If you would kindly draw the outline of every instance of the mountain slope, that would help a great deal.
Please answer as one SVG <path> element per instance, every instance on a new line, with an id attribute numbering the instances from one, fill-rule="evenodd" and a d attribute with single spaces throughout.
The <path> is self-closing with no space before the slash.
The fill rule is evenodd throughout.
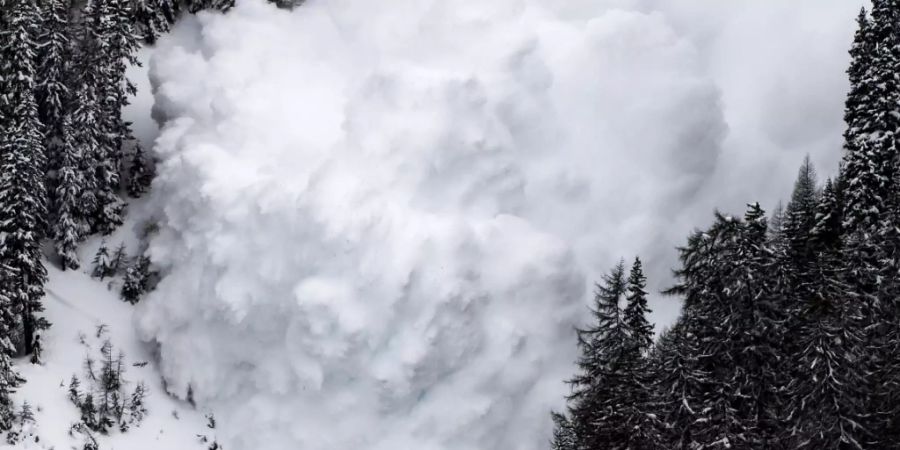
<path id="1" fill-rule="evenodd" d="M 80 419 L 78 410 L 68 398 L 69 381 L 76 374 L 85 386 L 85 359 L 87 355 L 98 360 L 102 344 L 108 339 L 115 351 L 124 351 L 126 364 L 124 391 L 129 393 L 142 381 L 150 390 L 145 402 L 148 412 L 144 420 L 124 433 L 114 429 L 108 436 L 95 435 L 102 450 L 199 449 L 209 448 L 214 431 L 207 426 L 207 418 L 187 403 L 168 396 L 148 345 L 142 343 L 133 330 L 132 319 L 134 307 L 119 299 L 120 278 L 99 281 L 89 277 L 90 263 L 84 263 L 81 270 L 63 272 L 48 262 L 49 282 L 46 287 L 45 315 L 53 325 L 44 335 L 44 364 L 35 365 L 23 360 L 18 362 L 19 370 L 27 382 L 21 386 L 15 396 L 18 406 L 27 400 L 33 411 L 36 425 L 30 423 L 24 427 L 25 440 L 14 445 L 0 445 L 0 449 L 57 449 L 82 448 L 85 436 L 70 433 L 70 427 Z M 82 261 L 89 262 L 100 242 L 94 241 L 82 247 Z M 131 234 L 127 226 L 109 240 L 111 248 L 119 244 L 116 237 Z M 210 442 L 200 441 L 205 434 Z"/>

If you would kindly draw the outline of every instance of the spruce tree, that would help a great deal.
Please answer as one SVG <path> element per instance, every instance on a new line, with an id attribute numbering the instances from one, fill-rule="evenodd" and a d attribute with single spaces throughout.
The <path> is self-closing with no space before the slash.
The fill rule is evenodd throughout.
<path id="1" fill-rule="evenodd" d="M 779 347 L 783 333 L 779 311 L 783 301 L 768 278 L 773 260 L 766 244 L 767 227 L 764 212 L 754 203 L 749 207 L 744 221 L 717 213 L 715 223 L 707 230 L 693 234 L 681 251 L 682 267 L 676 272 L 679 282 L 666 293 L 681 295 L 684 300 L 682 316 L 667 338 L 668 349 L 653 356 L 659 385 L 656 390 L 668 425 L 679 430 L 677 435 L 668 436 L 674 448 L 689 448 L 709 446 L 727 446 L 757 448 L 775 448 L 779 416 L 777 389 L 781 381 L 776 378 L 776 362 L 782 357 Z"/>
<path id="2" fill-rule="evenodd" d="M 627 448 L 646 449 L 655 448 L 660 439 L 658 431 L 659 424 L 654 415 L 651 396 L 652 384 L 650 366 L 646 358 L 653 342 L 653 325 L 649 323 L 647 316 L 650 312 L 647 301 L 646 284 L 647 280 L 643 272 L 642 264 L 640 258 L 635 258 L 628 278 L 626 290 L 626 306 L 623 316 L 623 325 L 627 332 L 627 340 L 621 362 L 623 375 L 619 395 L 622 399 L 622 407 L 625 420 L 622 426 L 631 430 L 631 437 Z"/>
<path id="3" fill-rule="evenodd" d="M 70 380 L 68 391 L 68 397 L 74 404 L 80 408 L 82 401 L 81 396 L 80 385 L 80 381 L 74 374 Z"/>
<path id="4" fill-rule="evenodd" d="M 780 248 L 782 257 L 786 258 L 785 263 L 790 275 L 789 282 L 793 284 L 792 293 L 802 298 L 808 298 L 814 289 L 813 264 L 815 259 L 812 238 L 812 231 L 816 224 L 817 207 L 819 203 L 819 197 L 817 185 L 817 174 L 807 154 L 799 170 L 790 201 L 785 211 L 783 229 L 784 246 Z"/>
<path id="5" fill-rule="evenodd" d="M 843 180 L 839 178 L 835 181 L 827 179 L 815 211 L 814 224 L 810 231 L 810 245 L 815 253 L 831 250 L 841 249 L 844 232 L 843 225 L 844 199 L 844 191 Z"/>
<path id="6" fill-rule="evenodd" d="M 652 396 L 653 413 L 658 419 L 657 435 L 658 439 L 654 448 L 662 449 L 685 450 L 696 448 L 695 435 L 701 434 L 701 427 L 707 419 L 708 410 L 704 407 L 707 386 L 711 387 L 711 375 L 700 363 L 700 341 L 690 329 L 696 326 L 697 321 L 695 308 L 690 308 L 683 311 L 681 316 L 674 326 L 661 334 L 659 339 L 652 349 L 649 360 L 653 383 Z"/>
<path id="7" fill-rule="evenodd" d="M 578 330 L 578 343 L 582 353 L 578 363 L 580 371 L 570 382 L 573 392 L 569 399 L 572 428 L 579 448 L 592 448 L 605 442 L 612 448 L 627 440 L 628 436 L 621 426 L 622 419 L 615 386 L 619 372 L 618 360 L 625 350 L 627 336 L 622 321 L 622 316 L 619 304 L 625 293 L 626 286 L 624 262 L 620 262 L 603 278 L 603 282 L 597 285 L 592 314 L 595 321 L 592 326 Z"/>
<path id="8" fill-rule="evenodd" d="M 39 46 L 36 63 L 36 97 L 40 119 L 43 125 L 44 140 L 51 179 L 58 168 L 56 162 L 65 144 L 68 132 L 63 118 L 71 106 L 68 100 L 69 65 L 71 48 L 69 18 L 69 2 L 65 0 L 49 0 L 42 3 L 41 12 L 43 19 L 37 39 Z M 53 187 L 52 181 L 48 186 L 52 199 Z"/>
<path id="9" fill-rule="evenodd" d="M 790 394 L 789 417 L 792 424 L 786 441 L 794 448 L 841 450 L 847 448 L 869 448 L 865 445 L 868 432 L 863 427 L 865 392 L 864 368 L 860 352 L 863 348 L 861 330 L 853 324 L 859 322 L 858 310 L 842 298 L 823 298 L 814 299 L 804 310 L 805 325 L 796 338 L 801 344 L 801 350 L 795 359 L 800 370 L 786 391 Z"/>
<path id="10" fill-rule="evenodd" d="M 0 297 L 0 333 L 0 432 L 10 430 L 13 424 L 14 416 L 14 409 L 11 395 L 22 381 L 10 358 L 17 352 L 10 337 L 13 333 L 8 324 L 13 322 L 15 318 L 12 313 L 13 309 L 9 299 Z"/>
<path id="11" fill-rule="evenodd" d="M 728 290 L 728 277 L 722 275 L 729 259 L 734 256 L 734 245 L 739 232 L 739 223 L 732 218 L 717 213 L 714 225 L 708 231 L 694 233 L 680 250 L 681 267 L 675 273 L 679 282 L 665 293 L 682 296 L 684 303 L 681 320 L 673 329 L 674 352 L 666 356 L 662 366 L 666 372 L 661 377 L 672 384 L 661 389 L 675 394 L 663 400 L 672 410 L 667 411 L 668 423 L 679 428 L 675 448 L 686 449 L 728 445 L 741 445 L 747 430 L 738 418 L 731 387 L 733 370 L 736 364 L 729 340 L 732 334 L 731 310 L 732 302 L 726 294 Z"/>
<path id="12" fill-rule="evenodd" d="M 93 262 L 94 266 L 93 271 L 93 276 L 102 280 L 108 276 L 112 276 L 114 272 L 112 264 L 105 241 L 102 241 L 101 244 L 96 253 Z"/>
<path id="13" fill-rule="evenodd" d="M 620 305 L 627 292 L 624 262 L 619 262 L 597 287 L 593 316 L 596 322 L 590 327 L 578 330 L 579 344 L 582 354 L 578 362 L 580 372 L 570 381 L 573 391 L 569 399 L 569 422 L 577 449 L 604 448 L 615 449 L 648 448 L 653 435 L 653 430 L 643 409 L 646 405 L 646 390 L 638 371 L 642 369 L 639 347 L 633 344 L 625 323 Z"/>
<path id="14" fill-rule="evenodd" d="M 795 267 L 802 271 L 812 258 L 810 243 L 810 234 L 816 222 L 816 209 L 818 201 L 817 174 L 807 154 L 798 173 L 791 199 L 785 211 L 784 224 L 783 223 L 788 255 Z"/>
<path id="15" fill-rule="evenodd" d="M 874 448 L 887 448 L 899 437 L 897 416 L 900 412 L 897 403 L 900 398 L 900 369 L 896 363 L 900 341 L 900 312 L 898 280 L 898 223 L 897 192 L 900 187 L 900 135 L 900 118 L 896 106 L 900 100 L 900 80 L 896 77 L 900 67 L 900 2 L 893 0 L 874 0 L 871 19 L 862 14 L 853 50 L 853 63 L 850 70 L 851 88 L 847 103 L 847 131 L 845 135 L 845 177 L 847 181 L 844 228 L 847 234 L 845 251 L 847 295 L 862 307 L 860 316 L 865 351 L 857 363 L 862 366 L 866 376 L 865 427 L 873 437 L 868 446 Z"/>
<path id="16" fill-rule="evenodd" d="M 150 44 L 154 44 L 161 35 L 169 31 L 170 25 L 175 22 L 179 9 L 177 0 L 134 0 L 133 7 L 134 12 L 133 16 L 136 30 L 143 40 Z"/>
<path id="17" fill-rule="evenodd" d="M 87 113 L 99 132 L 90 133 L 89 143 L 82 147 L 87 151 L 84 175 L 90 195 L 85 202 L 92 231 L 108 234 L 122 223 L 124 204 L 118 193 L 120 189 L 120 168 L 125 146 L 133 142 L 129 124 L 122 119 L 121 110 L 128 102 L 128 97 L 136 92 L 134 85 L 124 75 L 129 64 L 137 64 L 138 37 L 135 32 L 130 1 L 122 0 L 99 1 L 90 0 L 84 10 L 81 35 L 82 81 L 83 87 L 79 103 L 90 109 Z"/>
<path id="18" fill-rule="evenodd" d="M 113 255 L 111 262 L 111 268 L 113 274 L 117 274 L 123 271 L 128 259 L 124 242 L 122 242 L 116 249 Z"/>
<path id="19" fill-rule="evenodd" d="M 46 224 L 46 192 L 44 182 L 45 152 L 35 96 L 37 44 L 34 40 L 40 23 L 39 10 L 34 2 L 27 0 L 9 0 L 4 11 L 6 26 L 0 33 L 0 73 L 4 74 L 2 85 L 4 98 L 0 136 L 0 248 L 0 265 L 3 269 L 0 296 L 9 299 L 16 312 L 17 323 L 7 324 L 8 328 L 18 340 L 24 353 L 30 354 L 36 345 L 35 338 L 36 332 L 50 325 L 38 315 L 43 309 L 41 302 L 46 275 L 40 247 Z"/>
<path id="20" fill-rule="evenodd" d="M 845 163 L 845 173 L 848 186 L 846 228 L 868 234 L 875 232 L 881 217 L 883 205 L 892 189 L 898 146 L 894 131 L 898 129 L 900 118 L 896 114 L 896 106 L 900 98 L 900 82 L 895 75 L 900 60 L 898 46 L 900 39 L 897 30 L 900 5 L 894 0 L 874 0 L 871 20 L 862 12 L 859 18 L 859 26 L 851 52 L 852 62 L 849 70 L 851 89 L 846 102 Z"/>
<path id="21" fill-rule="evenodd" d="M 628 280 L 626 297 L 627 303 L 623 318 L 625 327 L 628 331 L 631 341 L 639 355 L 644 355 L 651 347 L 653 340 L 653 325 L 646 319 L 650 312 L 647 300 L 646 284 L 647 280 L 643 272 L 642 264 L 640 258 L 635 258 Z"/>
<path id="22" fill-rule="evenodd" d="M 121 291 L 121 297 L 123 300 L 133 304 L 137 303 L 142 295 L 147 291 L 150 267 L 150 262 L 148 258 L 142 256 L 136 259 L 134 264 L 126 269 L 125 275 Z"/>
<path id="23" fill-rule="evenodd" d="M 234 6 L 234 0 L 186 0 L 188 10 L 192 13 L 195 13 L 204 10 L 213 10 L 226 11 L 230 9 Z"/>
<path id="24" fill-rule="evenodd" d="M 143 150 L 139 144 L 135 143 L 134 150 L 129 167 L 128 194 L 133 197 L 137 198 L 146 193 L 149 189 L 155 174 L 153 163 Z"/>
<path id="25" fill-rule="evenodd" d="M 85 187 L 82 173 L 79 169 L 80 160 L 82 156 L 81 150 L 76 141 L 78 134 L 72 135 L 72 119 L 69 115 L 64 114 L 58 151 L 56 160 L 58 164 L 56 175 L 54 200 L 56 212 L 51 231 L 55 246 L 56 253 L 60 256 L 62 269 L 78 269 L 80 264 L 76 250 L 78 245 L 90 231 L 80 211 L 80 202 Z M 79 107 L 76 113 L 76 117 L 82 117 L 83 109 Z"/>
<path id="26" fill-rule="evenodd" d="M 574 431 L 571 423 L 567 417 L 563 414 L 554 412 L 552 415 L 554 426 L 554 432 L 551 444 L 551 450 L 577 450 Z"/>
<path id="27" fill-rule="evenodd" d="M 41 120 L 44 125 L 44 140 L 48 163 L 47 185 L 48 189 L 49 230 L 63 269 L 78 269 L 79 263 L 75 249 L 86 233 L 78 217 L 78 200 L 84 187 L 77 167 L 82 156 L 78 143 L 74 141 L 73 116 L 76 105 L 74 94 L 66 85 L 73 81 L 70 61 L 76 44 L 72 38 L 72 28 L 69 20 L 70 12 L 70 2 L 63 0 L 51 0 L 45 4 L 43 12 L 45 19 L 39 39 L 37 96 Z"/>
<path id="28" fill-rule="evenodd" d="M 789 383 L 789 377 L 784 372 L 783 362 L 787 360 L 789 351 L 786 342 L 790 338 L 785 328 L 792 300 L 784 294 L 785 278 L 779 274 L 781 267 L 771 248 L 767 235 L 768 226 L 765 213 L 757 202 L 747 206 L 736 248 L 737 252 L 731 260 L 729 295 L 735 301 L 732 311 L 732 351 L 737 362 L 732 378 L 732 382 L 737 391 L 738 416 L 748 431 L 744 439 L 753 448 L 784 448 L 781 436 L 784 420 L 784 402 L 780 394 L 783 387 Z"/>

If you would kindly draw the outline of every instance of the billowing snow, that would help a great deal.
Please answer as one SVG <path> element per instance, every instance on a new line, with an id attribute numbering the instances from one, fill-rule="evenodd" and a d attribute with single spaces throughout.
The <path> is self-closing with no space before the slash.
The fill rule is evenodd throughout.
<path id="1" fill-rule="evenodd" d="M 184 22 L 159 48 L 150 71 L 157 84 L 156 116 L 167 121 L 155 148 L 163 160 L 155 188 L 162 226 L 150 253 L 167 277 L 145 303 L 138 322 L 146 337 L 160 344 L 163 372 L 173 392 L 183 394 L 190 384 L 197 400 L 218 410 L 226 443 L 236 450 L 453 449 L 538 449 L 548 441 L 548 410 L 560 405 L 575 354 L 573 327 L 583 314 L 594 269 L 613 262 L 604 230 L 618 226 L 611 218 L 627 220 L 635 239 L 659 219 L 625 214 L 633 208 L 666 215 L 666 196 L 652 199 L 640 180 L 665 179 L 672 196 L 682 196 L 713 166 L 722 129 L 715 88 L 695 71 L 692 49 L 674 35 L 660 16 L 618 11 L 573 18 L 535 2 L 466 0 L 367 3 L 350 9 L 341 2 L 312 2 L 293 15 L 250 1 L 226 16 L 208 15 Z"/>
<path id="2" fill-rule="evenodd" d="M 695 45 L 677 33 L 663 14 L 610 8 L 620 2 L 512 0 L 311 0 L 292 14 L 248 0 L 226 15 L 204 14 L 183 20 L 156 48 L 150 73 L 156 89 L 154 115 L 163 125 L 155 149 L 161 161 L 153 195 L 160 227 L 149 253 L 166 278 L 141 306 L 136 322 L 144 338 L 156 344 L 169 391 L 183 397 L 190 386 L 196 401 L 217 411 L 225 447 L 230 450 L 398 450 L 528 450 L 545 448 L 550 432 L 549 410 L 562 404 L 576 351 L 573 328 L 585 315 L 591 282 L 620 256 L 674 245 L 697 219 L 683 210 L 716 169 L 726 131 L 720 96 Z"/>

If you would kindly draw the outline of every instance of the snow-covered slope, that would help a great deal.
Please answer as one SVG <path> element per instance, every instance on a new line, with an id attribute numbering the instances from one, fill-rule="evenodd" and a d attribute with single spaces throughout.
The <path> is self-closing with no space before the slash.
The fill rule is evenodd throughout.
<path id="1" fill-rule="evenodd" d="M 42 365 L 34 365 L 22 360 L 18 364 L 20 372 L 28 380 L 14 396 L 19 405 L 27 401 L 34 412 L 35 424 L 26 426 L 27 435 L 23 441 L 11 446 L 0 444 L 0 448 L 33 449 L 81 449 L 84 442 L 82 434 L 70 434 L 70 427 L 79 420 L 79 410 L 68 400 L 68 389 L 71 376 L 76 375 L 86 384 L 84 360 L 86 355 L 99 360 L 101 347 L 107 339 L 114 347 L 115 352 L 122 351 L 126 355 L 125 391 L 131 392 L 140 381 L 150 389 L 146 401 L 148 413 L 142 423 L 124 433 L 114 430 L 107 436 L 95 434 L 102 450 L 206 450 L 214 439 L 215 430 L 208 429 L 206 416 L 187 403 L 173 398 L 167 394 L 150 348 L 139 340 L 134 330 L 133 317 L 134 307 L 121 301 L 118 294 L 119 279 L 99 281 L 88 276 L 89 264 L 83 270 L 62 272 L 48 263 L 49 281 L 46 287 L 45 316 L 54 325 L 43 335 L 45 348 Z M 132 256 L 136 250 L 127 225 L 108 241 L 112 246 L 124 241 L 132 244 Z M 82 260 L 89 263 L 100 241 L 87 243 L 82 249 Z M 207 436 L 208 443 L 201 442 L 200 436 Z"/>

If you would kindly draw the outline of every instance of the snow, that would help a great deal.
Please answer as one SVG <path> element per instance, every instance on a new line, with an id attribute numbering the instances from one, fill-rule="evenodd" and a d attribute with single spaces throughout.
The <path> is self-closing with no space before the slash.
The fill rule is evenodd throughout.
<path id="1" fill-rule="evenodd" d="M 150 348 L 140 341 L 134 331 L 132 319 L 134 308 L 118 299 L 119 280 L 98 281 L 89 277 L 90 263 L 77 271 L 62 271 L 47 263 L 49 278 L 44 299 L 45 315 L 53 326 L 43 334 L 44 344 L 43 365 L 33 365 L 24 360 L 18 362 L 20 372 L 27 381 L 16 392 L 14 399 L 19 406 L 26 400 L 34 411 L 36 425 L 30 427 L 31 436 L 13 446 L 0 443 L 0 449 L 56 449 L 81 448 L 83 438 L 69 435 L 69 428 L 79 420 L 80 413 L 68 399 L 68 386 L 72 375 L 76 375 L 85 383 L 83 362 L 86 354 L 98 360 L 103 342 L 108 339 L 118 353 L 119 349 L 126 354 L 127 367 L 124 378 L 129 382 L 124 389 L 130 393 L 141 380 L 149 387 L 150 394 L 146 400 L 148 414 L 142 423 L 125 433 L 114 431 L 108 436 L 97 435 L 100 447 L 105 450 L 207 449 L 209 445 L 199 442 L 198 435 L 205 435 L 213 439 L 215 432 L 207 428 L 204 415 L 187 404 L 168 395 Z M 136 241 L 130 236 L 132 228 L 126 226 L 113 237 L 115 243 L 125 240 L 133 247 Z M 81 251 L 82 261 L 91 261 L 100 240 L 86 244 Z M 105 325 L 103 334 L 98 338 L 98 328 Z M 131 364 L 147 362 L 142 368 Z M 132 247 L 132 256 L 137 249 Z"/>
<path id="2" fill-rule="evenodd" d="M 821 41 L 821 29 L 805 22 L 798 30 L 789 12 L 766 28 L 778 45 L 757 37 L 766 7 L 747 2 L 726 11 L 701 2 L 496 0 L 392 1 L 311 0 L 291 14 L 253 0 L 245 0 L 227 14 L 203 14 L 183 20 L 153 51 L 154 117 L 162 124 L 154 150 L 162 161 L 150 208 L 160 226 L 149 252 L 166 277 L 139 309 L 138 328 L 144 339 L 159 347 L 160 367 L 170 393 L 183 397 L 190 386 L 198 403 L 217 412 L 226 449 L 534 449 L 546 447 L 550 429 L 549 409 L 561 407 L 575 352 L 573 327 L 584 317 L 591 283 L 621 256 L 644 255 L 653 283 L 665 283 L 677 243 L 723 199 L 741 207 L 759 192 L 782 194 L 777 171 L 793 173 L 804 151 L 839 148 L 840 101 L 822 100 L 845 86 L 842 73 L 852 16 L 803 0 L 792 12 L 813 8 L 832 29 L 824 46 L 840 53 L 798 52 L 797 35 Z M 821 84 L 782 79 L 762 66 L 789 62 L 806 75 L 834 74 Z M 671 318 L 678 305 L 654 302 L 658 322 Z M 809 126 L 780 127 L 784 115 L 811 121 Z"/>
<path id="3" fill-rule="evenodd" d="M 561 407 L 576 351 L 573 328 L 585 314 L 591 282 L 624 252 L 607 237 L 626 222 L 622 241 L 639 241 L 670 213 L 668 202 L 694 189 L 713 165 L 724 130 L 715 87 L 699 73 L 693 48 L 673 33 L 661 15 L 599 8 L 592 15 L 576 17 L 536 1 L 455 0 L 450 2 L 310 2 L 291 14 L 254 1 L 241 2 L 228 15 L 203 14 L 183 22 L 159 44 L 150 66 L 156 92 L 155 115 L 163 124 L 155 149 L 162 162 L 152 195 L 161 229 L 150 242 L 150 256 L 166 277 L 140 307 L 139 328 L 146 339 L 159 345 L 160 366 L 170 392 L 183 397 L 190 386 L 198 403 L 218 412 L 223 442 L 228 449 L 388 449 L 459 450 L 544 448 L 550 436 L 549 410 Z M 666 185 L 651 192 L 642 181 L 653 178 Z"/>

